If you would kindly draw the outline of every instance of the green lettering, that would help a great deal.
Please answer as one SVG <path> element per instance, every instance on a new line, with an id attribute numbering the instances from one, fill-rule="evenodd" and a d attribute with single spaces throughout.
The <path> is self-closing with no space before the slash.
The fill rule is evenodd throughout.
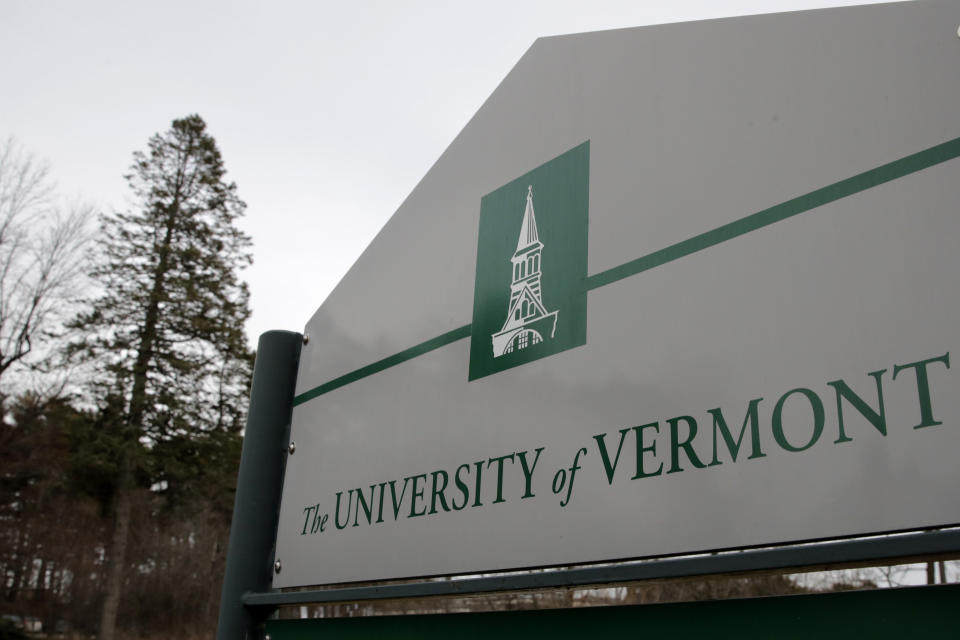
<path id="1" fill-rule="evenodd" d="M 426 482 L 426 474 L 421 474 L 409 477 L 412 481 L 412 492 L 409 518 L 422 516 L 426 514 L 426 506 L 424 505 L 423 511 L 417 512 L 416 507 L 418 498 L 423 500 L 424 494 L 424 489 L 422 488 L 418 489 L 418 481 L 421 479 Z M 405 477 L 405 485 L 407 479 Z"/>
<path id="2" fill-rule="evenodd" d="M 437 513 L 436 504 L 438 496 L 441 504 L 444 511 L 449 511 L 444 493 L 448 483 L 448 475 L 445 470 L 432 471 L 432 487 L 431 508 L 429 512 L 432 514 Z M 442 485 L 438 488 L 437 478 L 442 476 Z"/>
<path id="3" fill-rule="evenodd" d="M 463 503 L 458 506 L 455 499 L 450 502 L 453 509 L 459 511 L 465 507 L 469 499 L 469 490 L 467 485 L 461 478 L 461 471 L 465 469 L 469 470 L 471 464 L 467 463 L 459 466 L 455 473 L 455 483 L 463 497 Z"/>
<path id="4" fill-rule="evenodd" d="M 824 408 L 821 401 L 814 391 L 804 388 L 798 388 L 787 392 L 777 401 L 772 418 L 772 428 L 774 437 L 778 444 L 785 450 L 793 452 L 799 452 L 810 448 L 819 438 L 823 429 L 825 417 Z M 814 418 L 814 428 L 808 443 L 801 446 L 794 446 L 790 444 L 786 437 L 783 429 L 782 416 L 783 407 L 787 398 L 796 393 L 803 395 L 810 402 Z"/>
<path id="5" fill-rule="evenodd" d="M 476 469 L 475 496 L 475 500 L 471 507 L 477 507 L 482 506 L 481 497 L 481 483 L 482 469 L 484 461 L 478 461 L 475 463 Z"/>
<path id="6" fill-rule="evenodd" d="M 603 466 L 608 480 L 608 484 L 612 485 L 612 482 L 627 432 L 632 428 L 624 428 L 619 431 L 620 437 L 615 457 L 611 465 L 605 441 L 606 434 L 600 434 L 593 436 L 597 443 Z M 639 459 L 638 461 L 638 469 L 639 467 Z"/>
<path id="7" fill-rule="evenodd" d="M 709 466 L 713 466 L 721 464 L 718 458 L 717 434 L 719 430 L 733 462 L 736 461 L 748 424 L 750 425 L 751 443 L 751 454 L 747 459 L 752 459 L 766 456 L 761 449 L 759 434 L 759 425 L 758 406 L 763 398 L 758 398 L 750 401 L 741 429 L 736 440 L 734 440 L 720 408 L 713 409 L 708 411 L 713 417 L 713 458 Z"/>
<path id="8" fill-rule="evenodd" d="M 913 427 L 916 429 L 943 424 L 933 418 L 932 402 L 927 371 L 927 365 L 936 362 L 942 362 L 949 370 L 949 351 L 942 356 L 903 365 L 895 365 L 892 378 L 895 380 L 899 372 L 910 367 L 915 370 L 921 414 L 921 423 Z"/>
<path id="9" fill-rule="evenodd" d="M 684 471 L 680 466 L 679 455 L 681 448 L 695 468 L 703 468 L 705 465 L 701 462 L 692 446 L 692 441 L 695 437 L 697 433 L 697 424 L 694 418 L 689 416 L 681 416 L 667 420 L 670 425 L 671 439 L 671 467 L 667 473 L 674 473 Z M 681 442 L 679 432 L 679 425 L 681 420 L 687 423 L 688 430 L 687 437 Z"/>
<path id="10" fill-rule="evenodd" d="M 868 373 L 868 375 L 874 377 L 877 389 L 878 403 L 878 411 L 873 410 L 862 398 L 855 394 L 843 379 L 826 383 L 835 389 L 838 418 L 838 438 L 834 443 L 848 442 L 853 439 L 845 435 L 842 402 L 844 398 L 883 435 L 887 436 L 884 403 L 881 378 L 886 369 Z"/>
<path id="11" fill-rule="evenodd" d="M 518 452 L 517 455 L 519 457 L 525 481 L 525 491 L 521 499 L 524 499 L 534 497 L 534 493 L 532 491 L 532 476 L 539 459 L 540 455 L 544 448 L 540 447 L 535 450 L 536 455 L 532 464 L 528 466 L 526 458 L 527 451 Z"/>
<path id="12" fill-rule="evenodd" d="M 662 473 L 663 466 L 662 461 L 656 470 L 648 473 L 643 471 L 643 454 L 649 452 L 656 456 L 656 440 L 654 440 L 650 446 L 644 446 L 643 441 L 644 430 L 652 426 L 654 430 L 659 435 L 659 423 L 655 422 L 633 427 L 636 434 L 637 445 L 636 454 L 636 472 L 632 479 L 638 479 L 646 477 L 656 476 Z"/>
<path id="13" fill-rule="evenodd" d="M 358 521 L 361 505 L 366 517 L 368 526 L 372 523 L 373 502 L 374 498 L 376 485 L 370 485 L 370 497 L 369 506 L 361 490 L 358 487 L 355 491 L 357 499 L 357 504 L 355 512 L 355 520 L 353 525 L 354 527 L 358 526 Z"/>
<path id="14" fill-rule="evenodd" d="M 378 517 L 376 521 L 378 523 L 384 522 L 383 517 L 383 511 L 385 492 L 385 488 L 387 483 L 384 482 L 379 485 L 380 490 L 379 495 L 380 496 L 379 501 Z"/>
<path id="15" fill-rule="evenodd" d="M 497 472 L 497 496 L 493 503 L 494 504 L 504 502 L 505 500 L 502 495 L 503 485 L 503 473 L 504 461 L 508 459 L 513 463 L 515 454 L 511 453 L 512 454 L 488 459 L 487 468 L 494 462 L 497 462 L 498 467 Z"/>
<path id="16" fill-rule="evenodd" d="M 392 479 L 389 483 L 391 488 L 391 496 L 395 520 L 397 520 L 407 486 L 407 484 L 410 479 L 408 476 L 404 481 L 399 500 L 396 495 L 395 486 L 396 481 Z"/>
<path id="17" fill-rule="evenodd" d="M 349 525 L 349 517 L 352 507 L 352 501 L 353 489 L 348 492 L 348 505 L 343 525 L 341 525 L 339 516 L 342 491 L 337 491 L 336 496 L 335 523 L 336 529 L 342 529 Z"/>
<path id="18" fill-rule="evenodd" d="M 305 535 L 308 523 L 309 523 L 312 511 L 316 509 L 317 505 L 307 507 L 303 510 L 305 514 L 305 520 L 303 528 L 301 535 Z"/>

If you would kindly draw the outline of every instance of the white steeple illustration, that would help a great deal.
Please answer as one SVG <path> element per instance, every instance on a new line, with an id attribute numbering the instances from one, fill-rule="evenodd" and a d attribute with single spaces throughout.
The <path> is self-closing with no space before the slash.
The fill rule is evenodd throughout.
<path id="1" fill-rule="evenodd" d="M 542 342 L 545 338 L 553 338 L 555 333 L 558 311 L 547 312 L 542 301 L 541 278 L 541 253 L 544 246 L 539 240 L 533 204 L 532 185 L 529 185 L 526 206 L 515 253 L 511 259 L 513 271 L 510 300 L 506 319 L 501 330 L 491 335 L 494 358 Z"/>

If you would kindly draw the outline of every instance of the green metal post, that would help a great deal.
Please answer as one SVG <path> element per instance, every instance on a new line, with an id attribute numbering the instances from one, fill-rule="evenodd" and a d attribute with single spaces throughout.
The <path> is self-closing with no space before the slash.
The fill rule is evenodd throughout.
<path id="1" fill-rule="evenodd" d="M 286 331 L 270 331 L 261 335 L 258 346 L 245 433 L 241 456 L 216 636 L 217 640 L 251 640 L 258 637 L 258 626 L 269 613 L 269 609 L 249 609 L 242 604 L 241 597 L 245 592 L 263 592 L 271 587 L 272 561 L 290 429 L 293 398 L 302 340 L 302 334 Z"/>

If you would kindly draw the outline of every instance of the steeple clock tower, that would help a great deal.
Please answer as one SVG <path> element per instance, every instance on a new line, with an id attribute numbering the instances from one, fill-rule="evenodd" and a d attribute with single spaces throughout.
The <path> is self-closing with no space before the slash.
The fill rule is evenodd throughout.
<path id="1" fill-rule="evenodd" d="M 539 238 L 533 203 L 532 184 L 528 188 L 525 209 L 516 250 L 511 259 L 512 271 L 511 293 L 506 320 L 500 332 L 492 335 L 494 355 L 496 357 L 542 342 L 545 330 L 549 329 L 549 337 L 552 338 L 555 332 L 557 312 L 547 312 L 542 301 L 541 260 L 543 245 Z"/>

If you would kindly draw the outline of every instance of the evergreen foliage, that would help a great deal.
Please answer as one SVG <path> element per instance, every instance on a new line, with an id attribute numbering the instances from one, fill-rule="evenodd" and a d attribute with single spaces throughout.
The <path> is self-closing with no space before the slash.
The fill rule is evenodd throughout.
<path id="1" fill-rule="evenodd" d="M 100 243 L 105 257 L 91 274 L 104 291 L 71 325 L 84 336 L 72 345 L 72 351 L 98 363 L 96 383 L 101 400 L 122 398 L 123 413 L 133 436 L 152 444 L 204 430 L 239 431 L 251 364 L 243 326 L 249 315 L 247 286 L 239 278 L 239 271 L 251 263 L 249 238 L 234 225 L 246 207 L 236 194 L 236 184 L 225 182 L 225 168 L 219 151 L 200 116 L 194 115 L 174 121 L 169 131 L 150 137 L 147 152 L 135 152 L 131 174 L 125 176 L 137 202 L 136 210 L 102 218 Z"/>
<path id="2" fill-rule="evenodd" d="M 68 325 L 73 337 L 67 348 L 86 400 L 76 405 L 57 386 L 3 397 L 0 444 L 0 615 L 41 623 L 45 632 L 61 629 L 107 639 L 132 636 L 208 637 L 216 618 L 252 360 L 243 328 L 249 314 L 248 293 L 239 272 L 250 263 L 250 240 L 235 226 L 245 207 L 226 175 L 222 157 L 199 115 L 174 121 L 169 130 L 150 138 L 144 151 L 136 153 L 127 180 L 133 195 L 130 210 L 101 218 L 90 274 L 100 291 Z M 48 196 L 39 186 L 46 174 L 6 153 L 0 157 L 0 220 L 19 222 L 32 210 L 21 193 Z M 67 284 L 79 263 L 75 257 L 82 218 L 79 214 L 54 227 L 71 251 L 49 253 L 57 287 L 42 289 L 44 308 L 63 310 L 63 292 L 76 299 L 84 293 Z M 36 346 L 49 354 L 48 328 L 62 317 L 26 314 L 20 350 L 9 348 L 7 315 L 0 319 L 0 374 Z M 0 259 L 12 256 L 9 246 L 43 249 L 49 245 L 7 242 L 15 225 L 0 224 Z M 25 367 L 12 367 L 3 382 L 23 390 Z M 23 260 L 25 273 L 37 275 L 26 254 Z M 18 298 L 4 298 L 5 308 L 15 309 Z"/>
<path id="3" fill-rule="evenodd" d="M 136 152 L 127 180 L 137 206 L 131 211 L 101 218 L 100 239 L 103 257 L 90 275 L 103 291 L 70 325 L 79 335 L 67 352 L 91 365 L 90 388 L 100 404 L 98 442 L 108 446 L 87 448 L 92 458 L 84 466 L 90 486 L 101 500 L 108 493 L 115 525 L 107 549 L 108 561 L 99 638 L 114 639 L 124 574 L 134 568 L 127 553 L 138 493 L 149 488 L 154 495 L 166 495 L 167 505 L 183 514 L 214 513 L 229 518 L 236 456 L 253 359 L 246 345 L 244 323 L 249 316 L 248 291 L 238 272 L 250 263 L 250 240 L 235 224 L 245 209 L 234 184 L 225 180 L 226 170 L 216 144 L 199 115 L 174 120 L 169 131 L 150 137 L 146 152 Z"/>

